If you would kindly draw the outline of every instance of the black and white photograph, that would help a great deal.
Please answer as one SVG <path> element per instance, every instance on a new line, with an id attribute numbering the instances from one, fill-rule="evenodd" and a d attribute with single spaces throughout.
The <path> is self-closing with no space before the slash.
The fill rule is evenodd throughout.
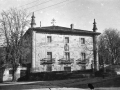
<path id="1" fill-rule="evenodd" d="M 120 0 L 0 0 L 0 90 L 120 90 Z"/>

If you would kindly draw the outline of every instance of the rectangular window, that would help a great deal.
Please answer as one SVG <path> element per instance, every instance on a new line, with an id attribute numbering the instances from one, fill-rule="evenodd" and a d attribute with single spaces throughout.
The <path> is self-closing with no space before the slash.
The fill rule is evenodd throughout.
<path id="1" fill-rule="evenodd" d="M 52 42 L 52 37 L 51 36 L 47 36 L 47 42 L 50 43 Z"/>
<path id="2" fill-rule="evenodd" d="M 81 59 L 84 60 L 86 59 L 86 54 L 85 53 L 81 53 Z"/>
<path id="3" fill-rule="evenodd" d="M 52 65 L 47 65 L 47 69 L 46 67 L 47 70 L 45 71 L 51 72 L 52 70 Z"/>
<path id="4" fill-rule="evenodd" d="M 51 60 L 52 60 L 52 52 L 47 52 L 47 58 Z"/>
<path id="5" fill-rule="evenodd" d="M 71 71 L 71 67 L 64 67 L 64 71 Z"/>
<path id="6" fill-rule="evenodd" d="M 85 65 L 81 67 L 81 70 L 85 70 L 86 69 Z"/>
<path id="7" fill-rule="evenodd" d="M 81 44 L 85 44 L 85 38 L 81 38 Z"/>
<path id="8" fill-rule="evenodd" d="M 9 70 L 9 74 L 13 74 L 13 70 Z"/>
<path id="9" fill-rule="evenodd" d="M 20 76 L 22 77 L 26 75 L 26 70 L 20 70 Z"/>
<path id="10" fill-rule="evenodd" d="M 65 43 L 69 43 L 69 37 L 65 37 Z"/>
<path id="11" fill-rule="evenodd" d="M 70 53 L 69 52 L 65 52 L 65 56 L 66 60 L 69 60 L 70 58 Z"/>

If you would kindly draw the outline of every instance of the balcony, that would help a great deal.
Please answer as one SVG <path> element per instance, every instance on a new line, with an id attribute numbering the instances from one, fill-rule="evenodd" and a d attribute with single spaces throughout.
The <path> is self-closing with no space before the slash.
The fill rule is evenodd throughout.
<path id="1" fill-rule="evenodd" d="M 87 59 L 81 60 L 82 59 L 78 59 L 77 61 L 76 59 L 76 64 L 86 64 Z"/>
<path id="2" fill-rule="evenodd" d="M 74 59 L 72 58 L 68 60 L 67 60 L 64 58 L 58 60 L 59 62 L 59 64 L 70 64 L 74 62 Z"/>
<path id="3" fill-rule="evenodd" d="M 40 63 L 43 64 L 51 64 L 55 63 L 55 58 L 49 59 L 51 58 L 42 58 L 44 59 L 40 60 Z"/>

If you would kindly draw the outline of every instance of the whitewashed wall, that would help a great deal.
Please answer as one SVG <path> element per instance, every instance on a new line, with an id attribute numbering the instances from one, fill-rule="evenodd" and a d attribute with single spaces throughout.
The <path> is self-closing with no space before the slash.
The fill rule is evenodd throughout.
<path id="1" fill-rule="evenodd" d="M 12 77 L 13 79 L 12 74 L 8 73 L 10 72 L 11 69 L 12 71 L 12 68 L 5 68 L 4 73 L 3 71 L 2 81 L 12 81 Z M 24 67 L 18 66 L 18 67 L 15 73 L 16 75 L 16 79 L 17 81 L 20 77 L 21 70 L 28 70 Z"/>

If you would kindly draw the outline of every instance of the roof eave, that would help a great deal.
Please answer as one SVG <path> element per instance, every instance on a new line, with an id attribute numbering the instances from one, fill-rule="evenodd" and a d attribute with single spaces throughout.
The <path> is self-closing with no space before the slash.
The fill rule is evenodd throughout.
<path id="1" fill-rule="evenodd" d="M 79 35 L 88 36 L 99 35 L 102 34 L 98 32 L 86 31 L 80 31 L 68 30 L 64 30 L 60 29 L 62 30 L 58 29 L 60 30 L 51 29 L 37 28 L 30 28 L 30 30 L 36 31 L 38 33 L 49 33 L 58 34 L 62 34 L 75 35 Z"/>

